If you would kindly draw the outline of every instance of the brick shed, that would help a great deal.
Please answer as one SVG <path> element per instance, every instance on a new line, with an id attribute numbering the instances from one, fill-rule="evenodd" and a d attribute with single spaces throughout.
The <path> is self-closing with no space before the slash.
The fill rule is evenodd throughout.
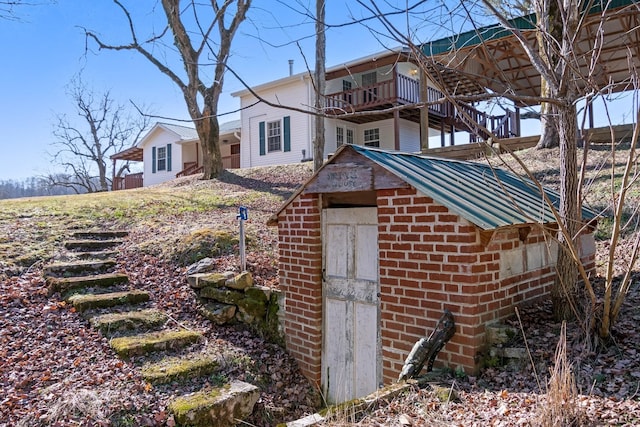
<path id="1" fill-rule="evenodd" d="M 273 219 L 278 225 L 280 284 L 283 294 L 282 319 L 287 349 L 296 359 L 303 373 L 321 388 L 329 402 L 339 402 L 370 393 L 382 384 L 395 382 L 414 343 L 431 332 L 445 309 L 452 311 L 456 324 L 455 334 L 438 356 L 437 363 L 471 372 L 477 370 L 485 349 L 485 325 L 512 315 L 516 306 L 548 295 L 553 282 L 557 246 L 547 241 L 537 223 L 553 228 L 555 219 L 544 204 L 537 188 L 528 181 L 511 173 L 481 164 L 345 145 L 283 206 Z M 582 256 L 588 271 L 594 268 L 595 244 L 590 230 L 581 237 Z M 586 220 L 593 219 L 594 214 L 586 210 L 582 213 Z M 552 201 L 558 201 L 557 193 L 547 192 Z"/>

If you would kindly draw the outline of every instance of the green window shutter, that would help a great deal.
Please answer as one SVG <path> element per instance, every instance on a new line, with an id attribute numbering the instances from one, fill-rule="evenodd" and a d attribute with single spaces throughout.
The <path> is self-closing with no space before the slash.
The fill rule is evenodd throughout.
<path id="1" fill-rule="evenodd" d="M 265 122 L 263 121 L 259 123 L 259 153 L 261 156 L 266 154 L 266 150 L 265 131 Z"/>
<path id="2" fill-rule="evenodd" d="M 283 132 L 284 148 L 284 152 L 288 152 L 291 151 L 291 146 L 290 125 L 290 116 L 285 116 L 283 119 L 283 128 L 284 128 Z"/>
<path id="3" fill-rule="evenodd" d="M 156 147 L 152 147 L 152 173 L 156 173 L 156 165 L 157 161 L 156 156 Z"/>
<path id="4" fill-rule="evenodd" d="M 171 152 L 172 144 L 167 144 L 167 148 L 166 150 L 167 152 L 166 157 L 167 155 L 166 163 L 167 161 L 167 166 L 166 170 L 170 172 L 172 170 L 171 165 L 171 159 L 172 157 Z"/>

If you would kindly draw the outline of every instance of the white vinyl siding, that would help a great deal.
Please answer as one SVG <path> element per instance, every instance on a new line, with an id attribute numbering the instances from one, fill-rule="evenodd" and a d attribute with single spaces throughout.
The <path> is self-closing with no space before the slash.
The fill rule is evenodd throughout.
<path id="1" fill-rule="evenodd" d="M 401 119 L 400 122 L 399 136 L 400 138 L 400 150 L 407 152 L 420 152 L 420 124 L 412 122 L 407 120 Z"/>
<path id="2" fill-rule="evenodd" d="M 312 132 L 313 116 L 297 111 L 286 111 L 261 103 L 255 103 L 257 99 L 250 94 L 243 94 L 240 98 L 242 113 L 241 118 L 242 122 L 241 161 L 242 168 L 283 164 L 299 163 L 303 157 L 302 151 L 305 150 L 305 157 L 311 157 L 313 152 L 310 136 Z M 265 99 L 278 104 L 294 106 L 303 109 L 314 104 L 310 97 L 311 91 L 305 78 L 293 78 L 275 87 L 259 90 L 258 94 Z M 280 121 L 281 150 L 268 152 L 268 139 L 267 122 Z M 289 150 L 286 146 L 285 117 L 289 117 L 290 129 L 289 134 Z M 261 153 L 260 134 L 261 125 L 264 130 L 264 154 Z"/>
<path id="3" fill-rule="evenodd" d="M 179 137 L 173 132 L 160 127 L 156 127 L 145 138 L 145 144 L 140 148 L 143 148 L 144 178 L 143 183 L 145 187 L 158 184 L 170 180 L 175 179 L 176 173 L 182 169 L 183 159 L 183 146 L 179 141 Z M 159 157 L 158 153 L 164 150 L 164 170 L 158 170 L 158 161 Z"/>

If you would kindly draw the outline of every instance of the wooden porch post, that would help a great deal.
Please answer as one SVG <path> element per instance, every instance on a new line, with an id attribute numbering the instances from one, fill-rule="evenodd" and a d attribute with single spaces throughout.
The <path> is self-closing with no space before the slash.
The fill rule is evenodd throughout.
<path id="1" fill-rule="evenodd" d="M 428 105 L 423 105 L 420 110 L 420 143 L 421 151 L 424 152 L 429 148 L 429 109 Z M 425 71 L 421 69 L 420 73 L 419 90 L 420 102 L 424 103 L 428 102 L 428 92 L 427 75 Z"/>
<path id="2" fill-rule="evenodd" d="M 116 159 L 112 159 L 112 191 L 116 190 L 115 186 L 116 184 Z"/>
<path id="3" fill-rule="evenodd" d="M 393 116 L 394 132 L 394 142 L 395 150 L 400 150 L 400 134 L 399 129 L 400 123 L 399 110 L 394 110 Z"/>

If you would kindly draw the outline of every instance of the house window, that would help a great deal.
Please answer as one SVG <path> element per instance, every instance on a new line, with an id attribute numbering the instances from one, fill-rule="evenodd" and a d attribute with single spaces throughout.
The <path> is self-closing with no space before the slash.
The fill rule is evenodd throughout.
<path id="1" fill-rule="evenodd" d="M 354 144 L 354 130 L 352 129 L 347 128 L 346 131 L 346 143 L 349 144 Z"/>
<path id="2" fill-rule="evenodd" d="M 377 82 L 377 76 L 376 72 L 369 72 L 371 73 L 366 73 L 362 74 L 362 85 L 363 87 L 372 86 L 376 84 Z"/>
<path id="3" fill-rule="evenodd" d="M 265 156 L 267 153 L 279 151 L 287 152 L 291 151 L 291 116 L 285 116 L 280 120 L 268 122 L 260 121 L 258 125 L 259 156 Z"/>
<path id="4" fill-rule="evenodd" d="M 337 126 L 336 129 L 336 148 L 342 146 L 346 141 L 346 144 L 354 144 L 354 130 L 350 128 L 346 128 Z M 344 138 L 346 134 L 346 139 Z"/>
<path id="5" fill-rule="evenodd" d="M 370 147 L 379 147 L 380 143 L 379 128 L 375 128 L 371 129 L 368 129 L 364 130 L 364 145 Z"/>
<path id="6" fill-rule="evenodd" d="M 157 150 L 157 170 L 159 171 L 163 171 L 167 169 L 166 167 L 167 151 L 166 147 L 158 147 Z"/>
<path id="7" fill-rule="evenodd" d="M 267 144 L 268 152 L 279 151 L 281 150 L 281 121 L 274 121 L 272 122 L 267 122 Z"/>

